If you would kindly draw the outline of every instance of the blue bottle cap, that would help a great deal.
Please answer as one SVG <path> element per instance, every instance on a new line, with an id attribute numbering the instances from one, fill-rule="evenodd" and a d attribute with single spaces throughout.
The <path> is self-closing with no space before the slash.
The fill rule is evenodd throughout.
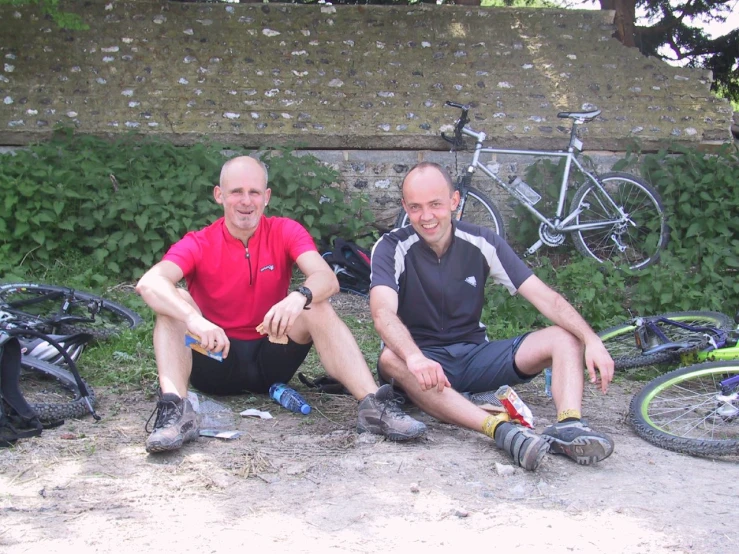
<path id="1" fill-rule="evenodd" d="M 305 415 L 309 414 L 311 411 L 311 406 L 307 404 L 303 404 L 301 407 L 301 413 Z"/>

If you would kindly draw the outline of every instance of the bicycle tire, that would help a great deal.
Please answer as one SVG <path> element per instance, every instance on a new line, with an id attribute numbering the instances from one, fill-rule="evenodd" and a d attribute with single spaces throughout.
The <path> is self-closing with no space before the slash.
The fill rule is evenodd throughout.
<path id="1" fill-rule="evenodd" d="M 606 348 L 613 359 L 617 370 L 645 367 L 668 362 L 692 350 L 686 349 L 678 351 L 666 351 L 650 354 L 643 354 L 641 350 L 636 344 L 634 336 L 636 325 L 632 322 L 627 322 L 609 328 L 598 333 Z M 731 319 L 723 313 L 708 311 L 682 311 L 650 316 L 646 319 L 666 318 L 675 320 L 688 325 L 697 325 L 710 326 L 729 331 L 734 327 Z M 673 326 L 657 323 L 659 327 L 671 341 L 680 342 L 691 335 L 695 334 Z M 705 346 L 705 342 L 696 342 L 693 351 Z"/>
<path id="2" fill-rule="evenodd" d="M 58 366 L 30 356 L 22 356 L 21 363 L 22 370 L 21 389 L 26 399 L 43 423 L 48 423 L 66 419 L 78 419 L 90 413 L 87 403 L 83 397 L 72 373 Z M 47 390 L 38 395 L 29 394 L 30 385 L 27 381 L 39 377 L 52 379 L 68 393 L 63 395 Z M 96 404 L 96 398 L 93 390 L 86 381 L 84 383 L 89 394 L 88 398 L 93 408 Z M 40 399 L 55 396 L 62 397 L 57 401 L 51 402 Z"/>
<path id="3" fill-rule="evenodd" d="M 600 228 L 588 230 L 577 230 L 572 233 L 575 247 L 582 255 L 596 259 L 600 262 L 611 261 L 617 265 L 624 259 L 630 269 L 642 269 L 657 262 L 669 239 L 669 231 L 662 201 L 656 190 L 643 180 L 627 173 L 614 172 L 599 176 L 598 180 L 614 201 L 629 217 L 630 223 L 622 224 L 604 225 Z M 610 203 L 603 196 L 602 191 L 591 182 L 587 182 L 577 190 L 571 204 L 571 212 L 583 208 L 582 212 L 575 219 L 576 224 L 585 224 L 614 219 L 618 217 Z M 625 251 L 621 251 L 614 239 L 616 235 Z"/>
<path id="4" fill-rule="evenodd" d="M 649 382 L 632 400 L 629 410 L 629 420 L 635 431 L 641 438 L 659 447 L 677 452 L 701 456 L 722 456 L 739 454 L 739 406 L 735 403 L 719 402 L 717 398 L 717 383 L 726 377 L 739 374 L 739 360 L 735 361 L 711 362 L 683 367 L 663 375 Z M 730 414 L 718 412 L 728 407 Z"/>
<path id="5" fill-rule="evenodd" d="M 48 334 L 72 334 L 80 332 L 87 332 L 97 339 L 104 339 L 123 330 L 135 328 L 143 322 L 142 318 L 132 310 L 115 302 L 103 298 L 97 295 L 65 287 L 30 283 L 0 283 L 0 311 L 9 311 L 20 320 L 20 327 L 34 328 Z M 99 303 L 101 310 L 94 316 L 97 320 L 90 323 L 84 322 L 75 322 L 56 326 L 44 325 L 42 319 L 59 310 L 60 302 L 56 299 L 32 305 L 33 311 L 18 305 L 31 300 L 39 300 L 45 295 L 60 294 L 73 293 L 73 300 L 69 305 L 70 314 L 86 317 L 88 304 L 92 302 Z"/>
<path id="6" fill-rule="evenodd" d="M 461 220 L 490 228 L 505 240 L 506 234 L 503 217 L 496 205 L 483 193 L 478 190 L 473 188 L 468 188 L 467 197 L 461 216 Z M 396 220 L 395 228 L 403 227 L 409 224 L 409 220 L 406 211 L 401 207 L 400 212 Z"/>

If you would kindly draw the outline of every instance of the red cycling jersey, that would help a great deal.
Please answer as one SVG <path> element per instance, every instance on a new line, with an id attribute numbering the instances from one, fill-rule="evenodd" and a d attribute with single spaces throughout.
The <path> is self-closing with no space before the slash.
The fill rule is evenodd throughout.
<path id="1" fill-rule="evenodd" d="M 256 231 L 248 241 L 247 246 L 230 234 L 222 218 L 202 230 L 187 233 L 181 240 L 171 246 L 163 258 L 178 265 L 184 273 L 189 291 L 205 318 L 224 329 L 228 337 L 244 340 L 252 340 L 262 338 L 255 328 L 262 322 L 265 314 L 272 306 L 287 296 L 294 263 L 301 254 L 308 251 L 317 251 L 313 240 L 307 231 L 297 222 L 287 218 L 262 216 Z"/>

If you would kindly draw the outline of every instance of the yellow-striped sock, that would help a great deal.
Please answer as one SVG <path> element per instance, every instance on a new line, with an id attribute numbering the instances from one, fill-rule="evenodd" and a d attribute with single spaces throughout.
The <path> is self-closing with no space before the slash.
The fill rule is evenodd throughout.
<path id="1" fill-rule="evenodd" d="M 581 419 L 581 411 L 572 409 L 568 409 L 562 411 L 557 414 L 557 421 L 560 422 L 566 419 Z"/>
<path id="2" fill-rule="evenodd" d="M 495 430 L 499 424 L 510 421 L 510 416 L 506 413 L 501 413 L 494 415 L 489 415 L 484 421 L 482 427 L 482 432 L 488 436 L 492 439 L 494 439 Z"/>

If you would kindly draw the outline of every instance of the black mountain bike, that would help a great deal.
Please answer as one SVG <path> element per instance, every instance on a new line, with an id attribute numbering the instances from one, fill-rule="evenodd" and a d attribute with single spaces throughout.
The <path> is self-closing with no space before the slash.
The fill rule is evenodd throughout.
<path id="1" fill-rule="evenodd" d="M 42 422 L 81 417 L 89 413 L 99 419 L 94 410 L 95 402 L 94 392 L 79 375 L 75 363 L 87 345 L 93 340 L 106 338 L 123 330 L 137 327 L 142 321 L 140 316 L 128 308 L 99 296 L 65 287 L 27 283 L 0 284 L 0 329 L 18 337 L 21 342 L 23 370 L 21 388 Z"/>

